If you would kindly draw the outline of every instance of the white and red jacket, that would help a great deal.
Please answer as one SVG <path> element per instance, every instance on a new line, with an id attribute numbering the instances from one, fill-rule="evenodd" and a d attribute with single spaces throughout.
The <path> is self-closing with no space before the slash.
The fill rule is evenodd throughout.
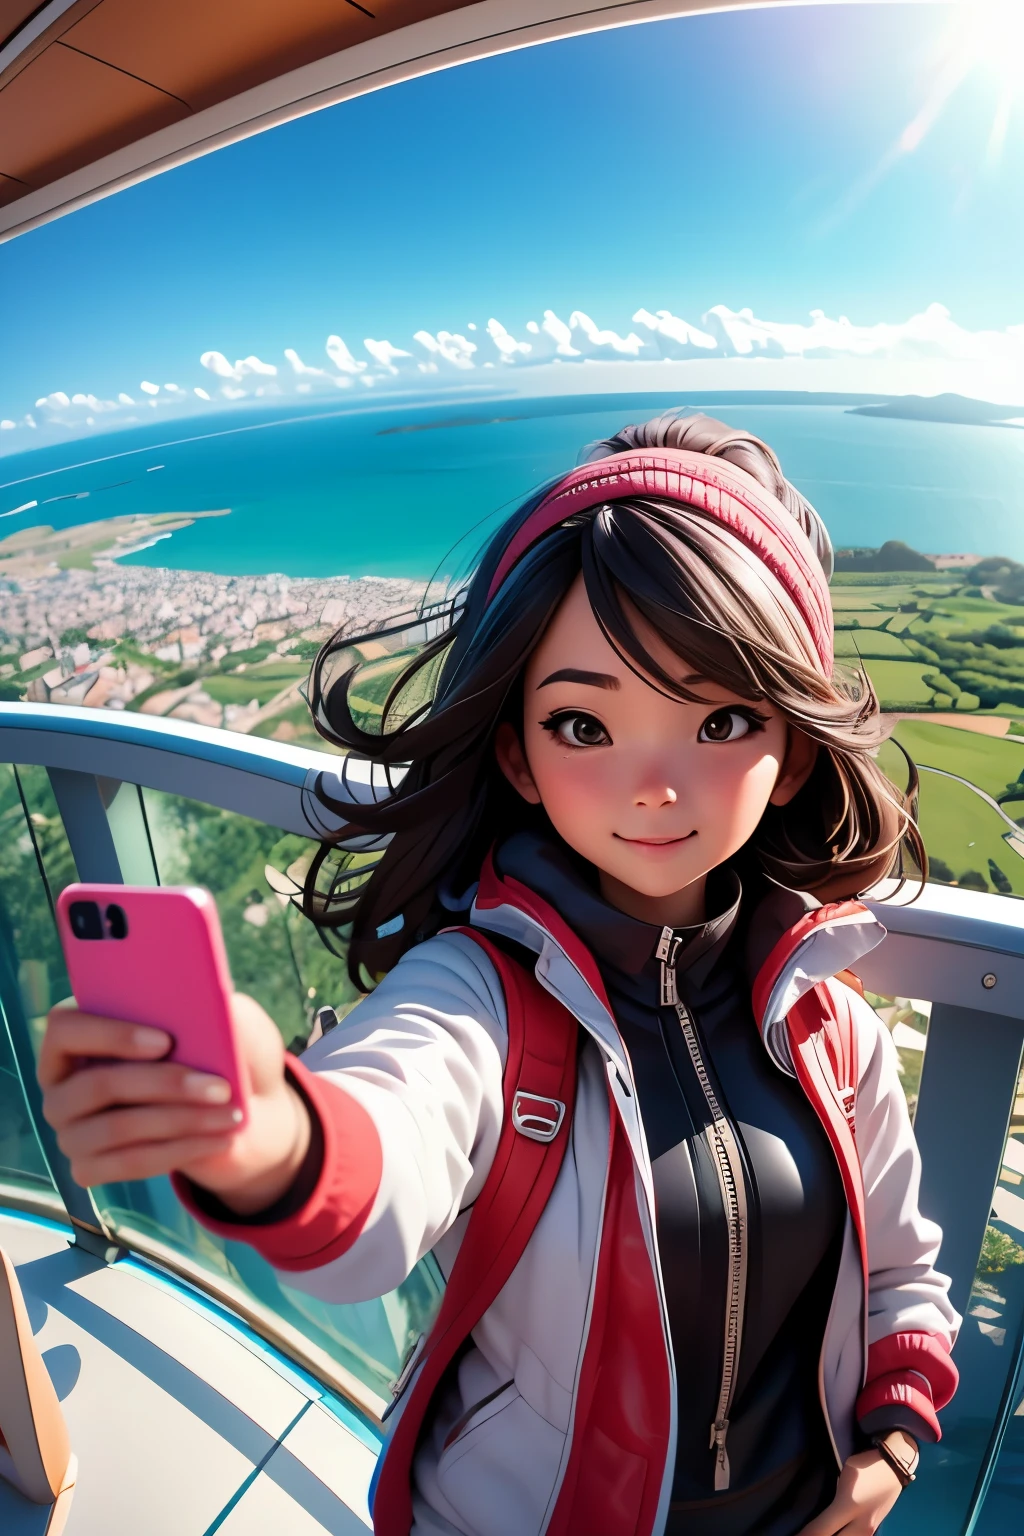
<path id="1" fill-rule="evenodd" d="M 677 1384 L 660 1273 L 651 1168 L 629 1062 L 592 956 L 552 908 L 528 888 L 486 867 L 472 913 L 474 927 L 515 941 L 536 954 L 536 979 L 581 1026 L 574 1110 L 557 1176 L 517 1265 L 481 1318 L 445 1387 L 424 1402 L 415 1361 L 390 1426 L 398 1440 L 405 1413 L 417 1415 L 411 1495 L 411 1531 L 476 1536 L 657 1536 L 664 1528 L 674 1471 Z M 428 1251 L 449 1276 L 498 1149 L 507 1143 L 505 1064 L 509 1040 L 505 994 L 494 962 L 472 935 L 453 930 L 416 945 L 339 1027 L 308 1049 L 294 1073 L 323 1125 L 324 1155 L 319 1181 L 301 1211 L 269 1227 L 218 1223 L 178 1190 L 205 1224 L 255 1245 L 295 1286 L 335 1304 L 370 1299 L 395 1288 Z M 849 1215 L 819 1367 L 820 1399 L 839 1465 L 854 1450 L 857 1421 L 888 1403 L 908 1405 L 939 1438 L 935 1412 L 953 1395 L 957 1374 L 949 1356 L 959 1321 L 947 1298 L 948 1280 L 933 1269 L 942 1234 L 918 1209 L 920 1164 L 889 1032 L 856 991 L 834 978 L 884 938 L 884 929 L 862 905 L 845 901 L 810 912 L 776 944 L 753 986 L 754 1013 L 773 1062 L 801 1083 L 835 1150 Z M 393 1536 L 402 1520 L 401 1497 L 381 1486 L 374 1528 Z"/>

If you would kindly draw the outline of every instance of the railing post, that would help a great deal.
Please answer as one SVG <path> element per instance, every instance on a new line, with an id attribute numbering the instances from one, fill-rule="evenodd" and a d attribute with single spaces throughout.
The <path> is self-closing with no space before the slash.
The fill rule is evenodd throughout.
<path id="1" fill-rule="evenodd" d="M 48 774 L 80 880 L 118 884 L 124 883 L 100 781 L 94 775 L 61 768 L 49 768 Z M 12 1027 L 11 1034 L 33 1114 L 55 1184 L 71 1220 L 74 1233 L 73 1244 L 110 1263 L 127 1252 L 108 1231 L 89 1192 L 73 1180 L 69 1164 L 42 1115 L 42 1098 L 36 1078 L 35 1065 L 26 1022 L 19 1021 L 24 1027 Z M 116 781 L 107 789 L 110 800 L 118 787 Z"/>
<path id="2" fill-rule="evenodd" d="M 939 1267 L 952 1278 L 950 1298 L 960 1312 L 966 1308 L 988 1219 L 1015 1096 L 1024 1042 L 1024 1020 L 941 1003 L 933 1004 L 914 1129 L 922 1157 L 921 1210 L 939 1224 L 944 1234 Z"/>
<path id="3" fill-rule="evenodd" d="M 100 780 L 92 774 L 61 768 L 48 768 L 48 775 L 62 820 L 80 880 L 102 883 L 124 884 L 123 878 Z"/>

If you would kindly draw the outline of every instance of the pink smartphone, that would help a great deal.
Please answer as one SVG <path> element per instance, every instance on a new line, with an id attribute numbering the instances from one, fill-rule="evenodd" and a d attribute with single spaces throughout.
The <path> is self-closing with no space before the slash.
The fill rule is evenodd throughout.
<path id="1" fill-rule="evenodd" d="M 223 1077 L 232 1087 L 232 1104 L 247 1118 L 248 1084 L 235 1039 L 230 1015 L 231 979 L 216 907 L 211 893 L 197 887 L 142 887 L 83 883 L 69 885 L 59 896 L 57 906 L 58 926 L 74 998 L 82 1011 L 165 1029 L 175 1043 L 165 1059 Z"/>

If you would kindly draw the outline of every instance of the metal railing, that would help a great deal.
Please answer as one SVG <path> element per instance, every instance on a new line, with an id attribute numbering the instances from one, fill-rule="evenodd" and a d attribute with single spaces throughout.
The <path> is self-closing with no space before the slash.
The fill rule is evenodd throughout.
<path id="1" fill-rule="evenodd" d="M 928 999 L 932 1004 L 915 1123 L 923 1164 L 921 1207 L 945 1230 L 941 1266 L 952 1278 L 952 1302 L 967 1313 L 1006 1144 L 1024 1052 L 1024 901 L 930 884 L 917 900 L 870 901 L 889 935 L 857 968 L 867 988 L 882 995 Z M 183 723 L 82 709 L 0 704 L 0 761 L 43 766 L 49 775 L 81 879 L 123 880 L 117 805 L 121 785 L 142 786 L 203 801 L 305 836 L 316 836 L 310 816 L 310 788 L 319 774 L 329 775 L 332 795 L 357 801 L 371 791 L 366 769 L 329 754 Z M 926 1475 L 901 1503 L 885 1529 L 964 1536 L 977 1521 L 1024 1371 L 1024 1321 L 1008 1316 L 1003 1347 L 977 1363 L 962 1343 L 963 1391 L 946 1416 L 943 1445 L 926 1449 Z M 101 1251 L 116 1249 L 117 1237 L 105 1229 L 87 1192 L 74 1185 L 59 1150 L 42 1125 L 39 1133 L 79 1241 Z M 32 1074 L 31 1045 L 22 1041 L 20 1066 Z"/>

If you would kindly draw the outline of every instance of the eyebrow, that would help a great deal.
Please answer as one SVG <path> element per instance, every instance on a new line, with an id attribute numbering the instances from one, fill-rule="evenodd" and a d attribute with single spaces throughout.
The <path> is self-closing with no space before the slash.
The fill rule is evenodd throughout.
<path id="1" fill-rule="evenodd" d="M 559 682 L 574 683 L 612 690 L 618 690 L 621 684 L 618 678 L 609 674 L 572 668 L 565 668 L 554 671 L 538 685 L 538 689 Z"/>

